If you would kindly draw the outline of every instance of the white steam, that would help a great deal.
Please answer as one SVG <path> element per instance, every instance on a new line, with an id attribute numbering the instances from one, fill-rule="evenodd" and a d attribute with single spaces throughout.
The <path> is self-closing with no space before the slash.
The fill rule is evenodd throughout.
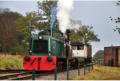
<path id="1" fill-rule="evenodd" d="M 66 32 L 66 29 L 72 29 L 69 27 L 71 27 L 70 23 L 71 25 L 70 20 L 70 15 L 71 11 L 73 8 L 73 4 L 74 0 L 58 0 L 57 6 L 58 12 L 57 13 L 57 17 L 59 24 L 59 28 L 63 34 L 64 33 Z"/>

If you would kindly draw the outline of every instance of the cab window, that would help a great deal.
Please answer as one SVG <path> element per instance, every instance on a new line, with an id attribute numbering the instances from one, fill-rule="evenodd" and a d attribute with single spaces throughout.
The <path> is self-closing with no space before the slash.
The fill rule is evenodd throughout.
<path id="1" fill-rule="evenodd" d="M 34 40 L 33 43 L 33 53 L 42 53 L 47 54 L 48 52 L 48 41 L 46 40 Z"/>

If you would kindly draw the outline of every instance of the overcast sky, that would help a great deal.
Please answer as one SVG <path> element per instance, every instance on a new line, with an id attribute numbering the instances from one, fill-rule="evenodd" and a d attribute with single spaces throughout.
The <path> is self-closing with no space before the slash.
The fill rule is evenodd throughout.
<path id="1" fill-rule="evenodd" d="M 113 32 L 113 29 L 116 25 L 110 21 L 109 17 L 111 16 L 114 17 L 120 16 L 120 7 L 116 6 L 115 1 L 75 1 L 74 6 L 74 8 L 71 14 L 71 17 L 74 19 L 81 20 L 82 22 L 82 24 L 91 25 L 95 28 L 93 29 L 98 35 L 101 40 L 100 42 L 96 42 L 92 43 L 93 53 L 93 54 L 97 51 L 101 49 L 103 50 L 105 46 L 118 45 L 120 45 L 120 36 L 117 32 Z M 16 11 L 24 15 L 25 15 L 26 12 L 34 11 L 37 10 L 37 5 L 36 1 L 0 1 L 0 8 L 8 8 L 13 11 Z"/>

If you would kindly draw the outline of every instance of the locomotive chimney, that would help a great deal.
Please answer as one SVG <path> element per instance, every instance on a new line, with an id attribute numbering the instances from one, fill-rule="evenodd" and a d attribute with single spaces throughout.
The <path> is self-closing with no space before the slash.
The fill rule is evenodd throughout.
<path id="1" fill-rule="evenodd" d="M 64 34 L 65 39 L 65 43 L 69 43 L 69 38 L 70 30 L 67 29 L 65 35 Z"/>
<path id="2" fill-rule="evenodd" d="M 66 33 L 64 35 L 66 46 L 66 56 L 69 57 L 69 40 L 70 30 L 66 30 Z"/>

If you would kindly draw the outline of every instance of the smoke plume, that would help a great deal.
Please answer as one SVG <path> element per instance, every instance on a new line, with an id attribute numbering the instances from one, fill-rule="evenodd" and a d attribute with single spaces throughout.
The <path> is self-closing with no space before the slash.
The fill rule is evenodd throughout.
<path id="1" fill-rule="evenodd" d="M 73 4 L 74 0 L 58 0 L 57 7 L 58 10 L 57 15 L 57 19 L 59 23 L 59 28 L 63 34 L 64 33 L 66 32 L 66 29 L 70 29 L 71 25 L 70 27 L 70 15 L 71 11 L 73 8 Z"/>

